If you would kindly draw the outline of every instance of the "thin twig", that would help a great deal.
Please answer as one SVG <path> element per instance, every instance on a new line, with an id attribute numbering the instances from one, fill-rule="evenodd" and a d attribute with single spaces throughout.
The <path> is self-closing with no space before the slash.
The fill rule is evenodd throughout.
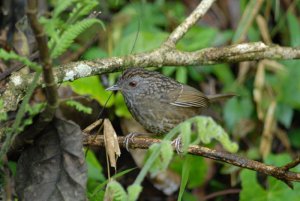
<path id="1" fill-rule="evenodd" d="M 292 188 L 292 181 L 300 182 L 300 173 L 291 172 L 284 167 L 277 167 L 269 165 L 243 157 L 236 154 L 214 150 L 209 148 L 196 145 L 191 145 L 188 150 L 189 154 L 201 156 L 215 160 L 220 162 L 224 162 L 238 167 L 245 168 L 259 172 L 267 175 L 272 176 L 284 182 Z M 152 144 L 161 142 L 161 140 L 159 139 L 144 137 L 134 137 L 128 144 L 129 148 L 134 149 L 148 149 Z M 104 139 L 102 135 L 97 136 L 84 134 L 83 144 L 87 146 L 104 146 Z M 119 145 L 124 148 L 124 137 L 120 136 L 118 138 Z M 299 163 L 299 160 L 296 161 Z"/>
<path id="2" fill-rule="evenodd" d="M 295 167 L 300 164 L 300 156 L 298 156 L 295 160 L 289 163 L 282 167 L 282 169 L 286 170 L 286 171 L 290 170 L 290 169 Z"/>
<path id="3" fill-rule="evenodd" d="M 218 191 L 210 194 L 202 198 L 201 200 L 204 201 L 212 199 L 216 197 L 219 197 L 223 195 L 234 194 L 240 193 L 241 189 L 225 189 L 227 190 Z"/>

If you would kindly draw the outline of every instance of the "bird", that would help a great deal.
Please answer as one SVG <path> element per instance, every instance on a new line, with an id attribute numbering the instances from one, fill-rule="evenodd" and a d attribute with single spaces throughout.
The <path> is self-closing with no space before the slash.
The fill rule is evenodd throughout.
<path id="1" fill-rule="evenodd" d="M 154 71 L 146 70 L 142 68 L 128 68 L 123 73 L 118 80 L 116 84 L 106 89 L 109 91 L 121 91 L 128 109 L 134 119 L 138 122 L 147 130 L 152 133 L 159 135 L 167 134 L 172 129 L 180 123 L 190 118 L 204 113 L 212 102 L 227 99 L 236 95 L 231 93 L 225 94 L 206 95 L 200 91 L 188 85 L 179 82 L 158 72 Z"/>

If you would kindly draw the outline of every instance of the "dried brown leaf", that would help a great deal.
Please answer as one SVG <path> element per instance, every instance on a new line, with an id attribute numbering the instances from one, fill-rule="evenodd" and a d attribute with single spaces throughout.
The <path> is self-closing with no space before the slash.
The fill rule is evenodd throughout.
<path id="1" fill-rule="evenodd" d="M 109 119 L 105 119 L 104 122 L 104 132 L 105 146 L 108 157 L 110 162 L 110 166 L 116 168 L 116 163 L 117 159 L 121 154 L 120 148 L 118 142 L 116 133 Z"/>

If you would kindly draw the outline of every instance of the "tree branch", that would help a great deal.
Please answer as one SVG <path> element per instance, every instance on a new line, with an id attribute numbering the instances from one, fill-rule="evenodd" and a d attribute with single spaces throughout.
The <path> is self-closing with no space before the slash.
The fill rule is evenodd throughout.
<path id="1" fill-rule="evenodd" d="M 188 150 L 189 154 L 201 156 L 215 160 L 220 162 L 224 162 L 238 167 L 245 168 L 259 172 L 267 175 L 272 176 L 284 182 L 292 188 L 293 186 L 292 181 L 300 182 L 300 173 L 297 173 L 289 171 L 290 168 L 294 167 L 300 163 L 300 159 L 297 159 L 285 166 L 281 167 L 276 167 L 271 165 L 267 165 L 263 163 L 246 158 L 238 155 L 220 151 L 214 150 L 209 148 L 196 145 L 191 145 Z M 148 149 L 152 144 L 161 142 L 160 139 L 145 137 L 134 137 L 128 144 L 129 148 L 134 149 Z M 101 134 L 97 136 L 93 135 L 84 134 L 83 143 L 86 146 L 104 146 L 104 138 Z M 118 142 L 121 147 L 125 148 L 124 141 L 125 137 L 122 136 L 118 136 Z"/>
<path id="2" fill-rule="evenodd" d="M 175 48 L 175 45 L 185 34 L 201 17 L 205 15 L 205 14 L 215 1 L 216 0 L 205 0 L 207 1 L 202 1 L 190 15 L 173 31 L 163 45 L 166 45 L 170 47 Z"/>
<path id="3" fill-rule="evenodd" d="M 164 46 L 152 51 L 128 56 L 99 59 L 88 61 L 78 61 L 59 66 L 54 69 L 54 74 L 56 83 L 75 80 L 80 78 L 107 73 L 124 70 L 124 68 L 133 67 L 141 67 L 143 68 L 157 66 L 157 67 L 166 66 L 194 66 L 207 64 L 228 63 L 234 63 L 244 61 L 253 61 L 263 59 L 274 59 L 279 60 L 296 59 L 300 59 L 300 49 L 298 48 L 275 46 L 268 46 L 261 42 L 256 42 L 254 43 L 247 43 L 216 48 L 207 48 L 192 52 L 186 52 L 174 49 L 167 48 Z M 1 94 L 4 102 L 4 106 L 0 112 L 7 112 L 16 109 L 18 101 L 21 101 L 23 95 L 32 80 L 32 74 L 24 76 L 16 72 L 11 76 L 9 81 L 6 86 L 6 90 Z M 42 85 L 42 79 L 39 84 Z"/>
<path id="4" fill-rule="evenodd" d="M 48 48 L 47 43 L 47 39 L 44 30 L 42 26 L 39 22 L 37 16 L 37 0 L 28 0 L 27 2 L 28 6 L 27 11 L 28 18 L 32 29 L 35 35 L 40 56 L 41 62 L 42 60 L 43 74 L 43 80 L 45 85 L 45 89 L 47 98 L 47 103 L 46 113 L 48 113 L 46 118 L 51 120 L 58 105 L 58 97 L 56 83 L 54 78 L 52 66 L 52 62 L 50 57 Z"/>

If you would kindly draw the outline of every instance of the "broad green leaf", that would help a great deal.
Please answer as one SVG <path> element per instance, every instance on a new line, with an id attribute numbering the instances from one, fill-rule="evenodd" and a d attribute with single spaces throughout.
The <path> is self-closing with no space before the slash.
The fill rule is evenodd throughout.
<path id="1" fill-rule="evenodd" d="M 91 77 L 87 77 L 75 80 L 76 81 L 70 82 L 67 84 L 70 85 L 73 91 L 81 95 L 89 95 L 93 98 L 97 100 L 103 106 L 108 99 L 111 92 L 105 90 L 97 76 L 93 76 Z M 106 106 L 109 107 L 113 105 L 114 101 L 114 96 L 112 96 L 110 100 L 107 104 Z"/>
<path id="2" fill-rule="evenodd" d="M 86 159 L 88 170 L 88 178 L 91 179 L 95 180 L 102 181 L 106 180 L 105 176 L 103 174 L 103 169 L 101 165 L 98 161 L 95 155 L 92 151 L 89 150 L 86 155 Z"/>
<path id="3" fill-rule="evenodd" d="M 224 113 L 224 117 L 226 124 L 229 129 L 233 129 L 234 127 L 240 120 L 250 118 L 251 115 L 253 111 L 253 104 L 251 99 L 249 98 L 251 97 L 244 97 L 246 96 L 242 97 L 233 98 L 229 100 L 225 103 Z"/>
<path id="4" fill-rule="evenodd" d="M 209 27 L 204 28 L 198 27 L 192 27 L 187 33 L 184 38 L 179 41 L 177 46 L 179 50 L 192 51 L 198 50 L 203 48 L 208 47 L 214 42 L 215 37 L 217 34 L 217 30 L 213 28 L 207 28 Z"/>
<path id="5" fill-rule="evenodd" d="M 119 91 L 115 96 L 115 105 L 116 107 L 115 112 L 117 116 L 122 117 L 128 118 L 132 117 L 130 112 L 129 112 L 124 100 L 124 99 L 121 93 Z"/>
<path id="6" fill-rule="evenodd" d="M 198 187 L 203 184 L 203 183 L 208 172 L 208 167 L 203 157 L 195 156 L 191 155 L 187 155 L 184 157 L 189 157 L 189 160 L 192 165 L 190 168 L 190 172 L 189 174 L 193 176 L 189 178 L 188 185 L 189 188 L 194 188 Z M 183 170 L 182 169 L 184 161 L 182 157 L 177 155 L 173 158 L 173 160 L 170 164 L 170 169 L 174 171 L 179 174 L 181 174 Z"/>
<path id="7" fill-rule="evenodd" d="M 229 65 L 225 64 L 217 64 L 213 66 L 212 67 L 212 73 L 213 73 L 217 76 L 218 80 L 220 80 L 225 86 L 229 86 L 233 84 L 231 83 L 234 83 L 234 76 L 231 70 L 230 69 Z"/>
<path id="8" fill-rule="evenodd" d="M 99 58 L 104 58 L 108 56 L 106 52 L 102 49 L 98 47 L 92 47 L 90 48 L 86 51 L 85 52 L 82 56 L 83 59 L 86 60 L 91 60 Z"/>
<path id="9" fill-rule="evenodd" d="M 300 82 L 295 82 L 295 80 L 300 80 L 300 68 L 297 66 L 300 66 L 300 61 L 298 60 L 294 60 L 292 61 L 281 61 L 281 63 L 285 65 L 288 72 L 284 75 L 281 76 L 277 78 L 277 82 L 272 84 L 274 87 L 278 95 L 278 100 L 283 103 L 294 108 L 300 109 Z"/>
<path id="10" fill-rule="evenodd" d="M 294 112 L 294 111 L 290 106 L 283 104 L 278 104 L 276 108 L 276 117 L 279 121 L 281 123 L 287 128 L 291 128 L 290 127 L 292 120 Z"/>
<path id="11" fill-rule="evenodd" d="M 240 196 L 240 200 L 243 201 L 259 200 L 264 201 L 271 201 L 294 200 L 299 200 L 300 194 L 300 184 L 294 181 L 294 189 L 290 189 L 285 183 L 279 180 L 269 176 L 267 182 L 267 188 L 265 189 L 259 184 L 256 178 L 256 172 L 244 169 L 241 173 L 242 189 Z M 267 158 L 265 162 L 272 165 L 281 166 L 292 160 L 287 154 L 281 154 L 279 155 L 271 155 Z"/>
<path id="12" fill-rule="evenodd" d="M 140 52 L 149 51 L 159 47 L 166 38 L 167 38 L 168 34 L 157 30 L 156 34 L 153 34 L 153 32 L 144 31 L 140 30 L 137 40 L 136 38 L 136 33 L 131 33 L 122 37 L 120 41 L 117 44 L 113 52 L 113 55 L 118 56 L 126 55 L 131 53 L 131 50 L 134 44 L 135 39 L 136 41 L 134 48 L 134 52 Z"/>

